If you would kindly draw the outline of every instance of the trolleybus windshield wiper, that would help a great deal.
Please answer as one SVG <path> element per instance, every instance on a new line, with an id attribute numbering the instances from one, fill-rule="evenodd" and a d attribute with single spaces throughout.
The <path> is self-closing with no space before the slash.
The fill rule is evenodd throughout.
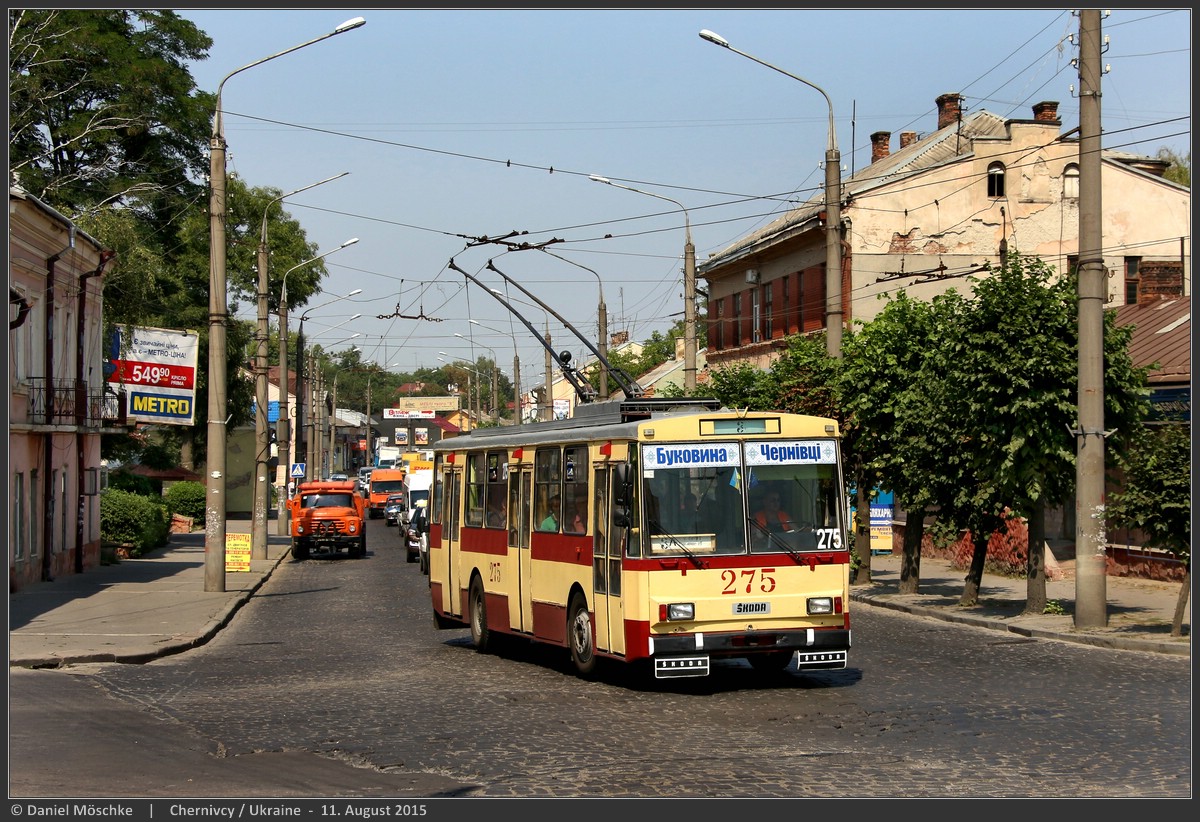
<path id="1" fill-rule="evenodd" d="M 661 523 L 655 519 L 648 519 L 654 535 L 664 537 L 672 547 L 676 547 L 694 564 L 696 568 L 701 569 L 705 567 L 700 559 L 690 550 L 672 533 L 665 529 Z"/>
<path id="2" fill-rule="evenodd" d="M 789 545 L 781 537 L 759 522 L 755 517 L 751 516 L 746 518 L 753 528 L 757 529 L 767 536 L 769 543 L 777 545 L 788 554 L 798 563 L 801 561 L 800 553 Z"/>

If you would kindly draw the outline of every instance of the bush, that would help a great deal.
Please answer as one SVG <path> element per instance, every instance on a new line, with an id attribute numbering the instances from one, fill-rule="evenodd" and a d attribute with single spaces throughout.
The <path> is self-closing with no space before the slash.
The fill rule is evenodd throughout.
<path id="1" fill-rule="evenodd" d="M 130 545 L 134 556 L 166 544 L 169 539 L 170 519 L 166 505 L 159 499 L 110 487 L 100 495 L 101 541 Z"/>
<path id="2" fill-rule="evenodd" d="M 189 517 L 197 521 L 204 521 L 206 506 L 206 487 L 203 483 L 192 481 L 182 481 L 174 484 L 166 491 L 165 498 L 168 509 L 171 513 Z"/>

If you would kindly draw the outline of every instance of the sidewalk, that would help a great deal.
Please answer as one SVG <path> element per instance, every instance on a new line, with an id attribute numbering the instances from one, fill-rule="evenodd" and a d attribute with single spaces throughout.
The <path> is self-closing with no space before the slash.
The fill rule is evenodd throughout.
<path id="1" fill-rule="evenodd" d="M 289 554 L 290 537 L 275 535 L 276 522 L 269 520 L 266 560 L 250 560 L 250 572 L 226 572 L 224 592 L 205 592 L 205 533 L 171 534 L 169 544 L 146 555 L 23 588 L 9 597 L 10 666 L 42 668 L 89 662 L 140 663 L 205 644 L 227 623 Z M 226 533 L 251 533 L 252 521 L 248 519 L 228 519 Z"/>
<path id="2" fill-rule="evenodd" d="M 289 555 L 289 538 L 275 535 L 275 522 L 268 521 L 268 559 L 251 561 L 250 572 L 226 573 L 224 592 L 205 592 L 204 532 L 172 535 L 169 544 L 145 556 L 27 587 L 10 596 L 10 666 L 44 668 L 91 662 L 140 663 L 202 645 L 214 636 Z M 1074 580 L 1069 578 L 1047 582 L 1047 599 L 1058 603 L 1065 613 L 1022 616 L 1027 582 L 985 573 L 977 606 L 958 607 L 966 572 L 952 568 L 946 560 L 921 558 L 919 594 L 899 595 L 899 555 L 879 555 L 871 558 L 871 584 L 851 586 L 851 599 L 858 605 L 886 607 L 958 623 L 1034 637 L 1083 643 L 1107 648 L 1190 655 L 1190 602 L 1185 617 L 1185 636 L 1172 639 L 1170 629 L 1180 584 L 1111 576 L 1106 578 L 1108 627 L 1078 631 L 1073 626 Z M 250 533 L 251 521 L 230 519 L 226 527 L 228 533 Z"/>
<path id="3" fill-rule="evenodd" d="M 1104 628 L 1076 629 L 1074 625 L 1075 585 L 1073 562 L 1063 563 L 1063 577 L 1046 582 L 1047 603 L 1057 603 L 1063 613 L 1023 614 L 1027 592 L 1027 581 L 984 572 L 976 606 L 963 607 L 958 604 L 965 586 L 966 569 L 955 569 L 948 560 L 921 556 L 918 594 L 899 594 L 901 555 L 885 554 L 871 557 L 871 584 L 850 586 L 852 601 L 1030 637 L 1061 640 L 1114 649 L 1145 651 L 1190 656 L 1190 597 L 1184 613 L 1183 637 L 1169 636 L 1181 583 L 1115 576 L 1105 577 L 1108 624 Z"/>

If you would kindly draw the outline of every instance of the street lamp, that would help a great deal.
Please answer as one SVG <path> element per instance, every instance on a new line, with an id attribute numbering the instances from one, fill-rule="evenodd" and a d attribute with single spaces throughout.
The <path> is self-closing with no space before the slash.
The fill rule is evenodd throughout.
<path id="1" fill-rule="evenodd" d="M 685 303 L 684 346 L 684 367 L 685 391 L 689 396 L 694 395 L 696 387 L 697 352 L 695 306 L 696 286 L 695 253 L 690 230 L 690 218 L 687 209 L 678 201 L 663 195 L 649 192 L 614 182 L 602 176 L 593 174 L 589 176 L 590 180 L 670 202 L 678 206 L 683 212 L 685 219 L 684 278 Z"/>
<path id="2" fill-rule="evenodd" d="M 280 366 L 279 371 L 280 393 L 279 415 L 277 422 L 277 445 L 284 476 L 278 503 L 277 533 L 282 536 L 290 535 L 290 513 L 286 504 L 289 497 L 286 489 L 290 479 L 291 451 L 291 443 L 289 430 L 288 405 L 289 381 L 288 374 L 288 346 L 287 277 L 291 272 L 359 242 L 358 238 L 351 238 L 335 248 L 310 258 L 288 269 L 281 279 L 281 293 L 279 305 L 279 344 Z M 299 405 L 299 394 L 297 390 L 297 404 Z"/>
<path id="3" fill-rule="evenodd" d="M 813 83 L 732 47 L 725 39 L 709 30 L 703 30 L 698 33 L 701 38 L 738 54 L 800 82 L 820 92 L 825 99 L 828 107 L 828 142 L 825 159 L 826 263 L 826 320 L 827 352 L 830 357 L 838 358 L 842 357 L 842 269 L 840 201 L 841 197 L 840 154 L 837 143 L 833 107 L 829 95 L 821 88 Z"/>
<path id="4" fill-rule="evenodd" d="M 331 405 L 333 410 L 329 426 L 329 440 L 330 474 L 335 473 L 332 469 L 336 468 L 335 459 L 336 452 L 337 394 L 338 379 L 343 370 L 353 370 L 340 368 L 335 371 L 333 384 Z M 355 346 L 343 353 L 348 355 L 357 352 L 361 352 L 361 348 Z M 357 333 L 335 345 L 358 337 L 362 334 Z M 348 469 L 345 458 L 343 458 L 343 469 Z"/>
<path id="5" fill-rule="evenodd" d="M 598 327 L 599 345 L 598 350 L 600 362 L 599 384 L 599 400 L 605 400 L 609 398 L 608 383 L 608 373 L 607 346 L 608 341 L 607 320 L 607 310 L 603 294 L 601 277 L 597 272 L 588 267 L 549 251 L 543 246 L 540 250 L 554 257 L 591 273 L 597 278 L 599 298 L 598 307 Z"/>
<path id="6" fill-rule="evenodd" d="M 482 415 L 480 407 L 480 386 L 483 376 L 477 369 L 464 365 L 468 361 L 457 357 L 451 358 L 455 361 L 453 362 L 444 358 L 452 356 L 446 352 L 440 350 L 438 360 L 462 369 L 468 372 L 467 400 L 468 404 L 468 413 L 470 408 L 471 383 L 470 376 L 472 373 L 476 375 L 475 405 L 476 419 L 481 419 Z M 456 336 L 463 336 L 456 334 Z"/>
<path id="7" fill-rule="evenodd" d="M 516 339 L 514 335 L 512 338 L 514 351 L 513 369 L 514 389 L 514 424 L 518 425 L 522 424 L 521 390 L 520 373 L 520 363 Z M 503 335 L 505 332 L 485 326 L 473 319 L 468 319 L 468 322 L 490 331 Z"/>
<path id="8" fill-rule="evenodd" d="M 492 414 L 494 418 L 499 418 L 499 409 L 497 399 L 498 378 L 497 377 L 497 360 L 495 350 L 485 345 L 476 342 L 472 339 L 466 337 L 460 333 L 455 332 L 454 336 L 458 337 L 467 341 L 473 346 L 478 345 L 488 350 L 492 356 L 492 364 L 491 397 Z"/>
<path id="9" fill-rule="evenodd" d="M 208 382 L 207 469 L 204 591 L 220 592 L 225 591 L 226 491 L 227 433 L 225 427 L 228 416 L 226 323 L 228 318 L 226 252 L 226 142 L 223 131 L 221 98 L 224 84 L 234 75 L 278 57 L 365 24 L 361 16 L 345 22 L 327 34 L 248 64 L 228 73 L 218 84 L 210 141 L 210 274 Z"/>
<path id="10" fill-rule="evenodd" d="M 311 444 L 304 432 L 303 414 L 305 401 L 303 395 L 304 357 L 304 338 L 303 331 L 304 323 L 310 313 L 315 310 L 361 293 L 362 289 L 355 289 L 347 294 L 310 308 L 301 315 L 298 332 L 296 362 L 297 382 L 296 435 L 296 450 L 298 458 L 304 457 L 304 469 L 301 481 L 307 480 L 308 474 L 309 459 L 306 446 Z M 361 314 L 356 314 L 348 319 L 332 327 L 331 330 L 361 317 Z"/>
<path id="11" fill-rule="evenodd" d="M 256 356 L 255 360 L 256 394 L 255 435 L 256 449 L 251 559 L 267 559 L 268 460 L 269 443 L 267 406 L 268 402 L 267 356 L 268 320 L 269 257 L 267 227 L 271 206 L 291 196 L 347 175 L 350 172 L 343 172 L 318 182 L 272 198 L 264 208 L 258 252 Z"/>

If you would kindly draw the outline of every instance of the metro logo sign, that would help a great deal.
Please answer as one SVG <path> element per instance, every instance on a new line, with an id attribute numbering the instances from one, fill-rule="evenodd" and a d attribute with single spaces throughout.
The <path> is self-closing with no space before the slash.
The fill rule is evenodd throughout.
<path id="1" fill-rule="evenodd" d="M 106 381 L 132 387 L 127 393 L 128 399 L 127 418 L 131 421 L 150 422 L 160 424 L 193 425 L 195 421 L 195 388 L 198 359 L 198 338 L 195 332 L 168 329 L 135 327 L 117 329 L 110 342 L 110 354 L 105 363 Z"/>

